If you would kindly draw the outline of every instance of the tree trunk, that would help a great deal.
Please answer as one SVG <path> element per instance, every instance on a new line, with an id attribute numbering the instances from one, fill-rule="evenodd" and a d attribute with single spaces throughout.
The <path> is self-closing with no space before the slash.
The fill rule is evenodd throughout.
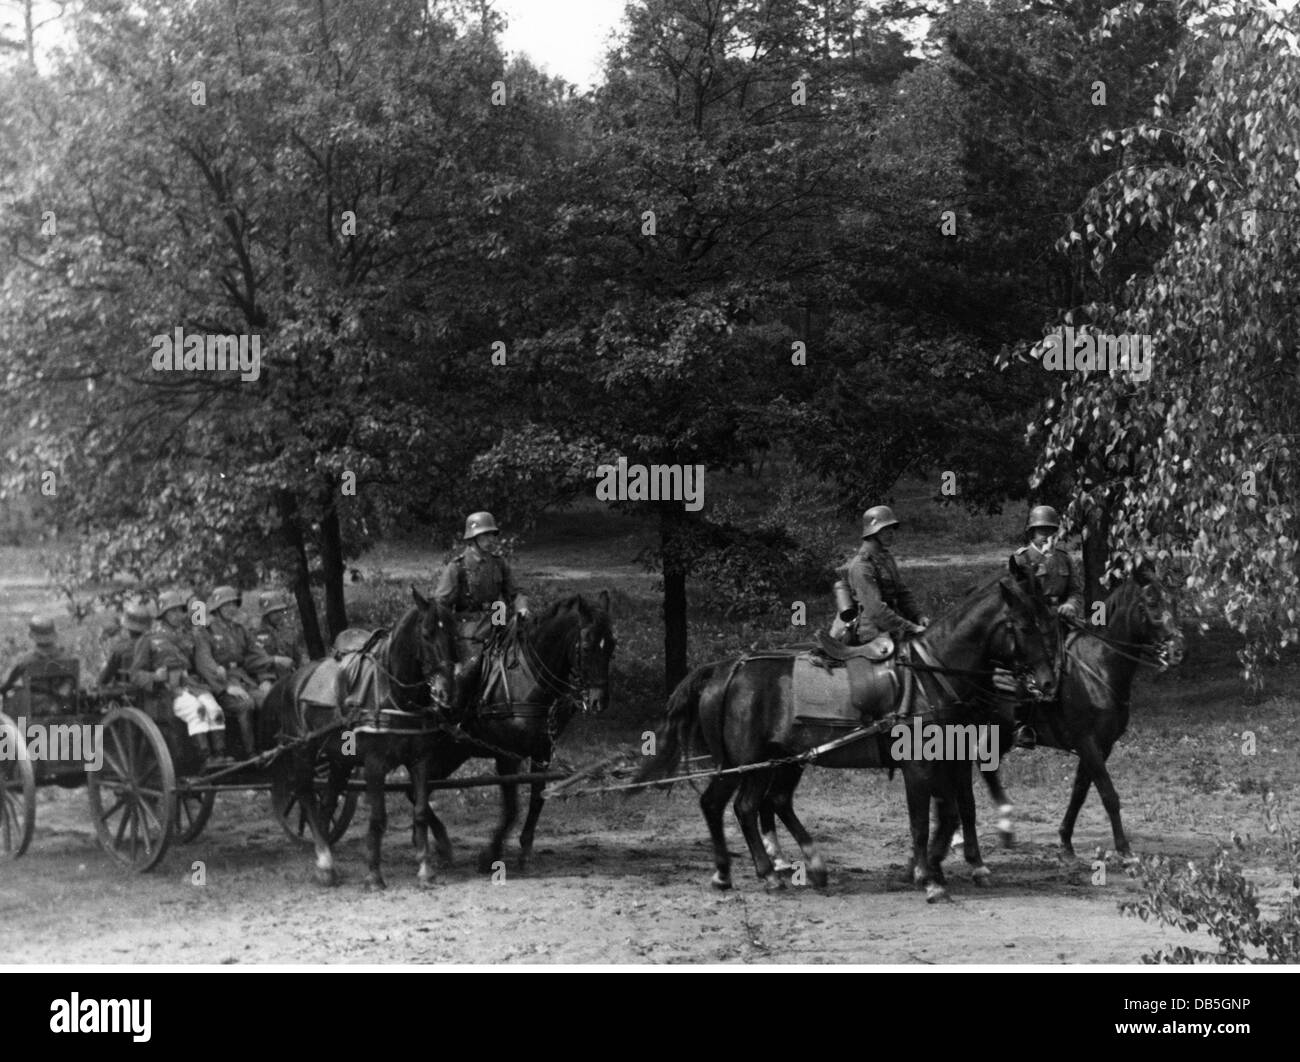
<path id="1" fill-rule="evenodd" d="M 1085 524 L 1082 543 L 1084 590 L 1088 612 L 1087 619 L 1091 620 L 1093 604 L 1104 599 L 1105 592 L 1101 584 L 1101 578 L 1106 569 L 1110 556 L 1109 543 L 1110 517 L 1108 506 L 1102 505 L 1095 507 L 1090 511 Z"/>
<path id="2" fill-rule="evenodd" d="M 665 689 L 669 694 L 687 674 L 688 649 L 686 570 L 678 533 L 683 516 L 679 511 L 665 507 L 660 510 L 661 553 L 663 561 L 664 596 L 663 600 Z"/>
<path id="3" fill-rule="evenodd" d="M 296 500 L 290 492 L 282 490 L 277 494 L 277 504 L 281 515 L 282 529 L 286 541 L 294 556 L 293 590 L 298 609 L 304 639 L 310 656 L 315 660 L 325 656 L 325 644 L 321 634 L 314 600 L 311 593 L 310 572 L 303 533 L 299 524 Z"/>
<path id="4" fill-rule="evenodd" d="M 325 592 L 326 621 L 331 640 L 349 626 L 344 595 L 344 578 L 346 567 L 342 552 L 341 529 L 335 499 L 331 496 L 327 501 L 320 529 L 320 546 Z"/>

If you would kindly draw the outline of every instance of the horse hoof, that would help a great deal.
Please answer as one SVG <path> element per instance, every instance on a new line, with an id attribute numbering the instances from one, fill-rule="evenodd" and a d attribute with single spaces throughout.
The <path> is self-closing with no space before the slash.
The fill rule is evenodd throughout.
<path id="1" fill-rule="evenodd" d="M 981 865 L 973 869 L 972 878 L 976 886 L 985 887 L 991 885 L 991 870 L 985 865 Z"/>
<path id="2" fill-rule="evenodd" d="M 1013 830 L 1005 830 L 999 829 L 998 833 L 1002 849 L 1011 849 L 1015 847 L 1015 835 Z"/>
<path id="3" fill-rule="evenodd" d="M 732 888 L 732 882 L 729 874 L 723 874 L 720 870 L 712 876 L 710 883 L 715 890 L 722 891 L 726 891 Z"/>
<path id="4" fill-rule="evenodd" d="M 1059 850 L 1059 855 L 1062 860 L 1072 860 L 1076 858 L 1076 854 L 1071 844 L 1067 843 L 1062 843 Z"/>
<path id="5" fill-rule="evenodd" d="M 315 872 L 315 879 L 316 883 L 324 887 L 334 887 L 339 885 L 340 881 L 340 877 L 337 871 L 332 867 L 325 869 L 317 868 Z"/>
<path id="6" fill-rule="evenodd" d="M 435 854 L 442 865 L 446 867 L 450 867 L 454 865 L 454 851 L 451 845 L 435 847 Z"/>
<path id="7" fill-rule="evenodd" d="M 788 879 L 777 873 L 773 872 L 764 876 L 763 879 L 767 891 L 772 892 L 776 892 L 784 890 L 788 887 Z"/>
<path id="8" fill-rule="evenodd" d="M 912 882 L 914 884 L 922 884 L 925 879 L 925 872 L 918 866 L 913 866 L 911 874 Z"/>
<path id="9" fill-rule="evenodd" d="M 417 875 L 417 883 L 420 888 L 427 889 L 434 887 L 436 884 L 435 876 L 431 875 Z"/>
<path id="10" fill-rule="evenodd" d="M 386 890 L 386 884 L 382 878 L 378 876 L 369 876 L 364 883 L 365 892 L 380 892 Z"/>
<path id="11" fill-rule="evenodd" d="M 926 902 L 932 904 L 940 902 L 951 902 L 951 898 L 944 886 L 932 883 L 926 886 Z"/>
<path id="12" fill-rule="evenodd" d="M 500 853 L 486 850 L 479 855 L 477 862 L 477 869 L 480 874 L 493 874 L 498 867 L 495 865 L 501 862 Z"/>
<path id="13" fill-rule="evenodd" d="M 776 858 L 773 863 L 774 872 L 779 873 L 793 873 L 794 865 L 782 858 Z"/>

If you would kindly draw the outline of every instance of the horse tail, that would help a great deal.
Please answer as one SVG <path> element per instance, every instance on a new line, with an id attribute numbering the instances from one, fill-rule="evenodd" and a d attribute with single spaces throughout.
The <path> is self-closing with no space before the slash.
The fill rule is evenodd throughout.
<path id="1" fill-rule="evenodd" d="M 638 773 L 636 781 L 641 782 L 663 779 L 675 772 L 683 750 L 688 747 L 699 724 L 699 704 L 702 691 L 713 675 L 713 665 L 704 665 L 689 673 L 677 686 L 669 697 L 665 722 L 659 729 L 656 738 L 656 752 Z"/>

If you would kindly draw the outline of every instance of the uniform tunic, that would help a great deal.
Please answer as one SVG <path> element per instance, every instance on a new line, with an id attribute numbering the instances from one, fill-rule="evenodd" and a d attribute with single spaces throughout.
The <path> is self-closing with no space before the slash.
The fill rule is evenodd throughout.
<path id="1" fill-rule="evenodd" d="M 206 639 L 211 663 L 226 669 L 226 681 L 222 683 L 220 674 L 215 668 L 202 674 L 211 689 L 222 691 L 229 682 L 237 681 L 253 686 L 262 680 L 275 678 L 275 666 L 270 656 L 241 622 L 225 620 L 218 615 L 212 615 L 207 628 L 201 630 L 199 637 Z"/>
<path id="2" fill-rule="evenodd" d="M 148 699 L 157 700 L 160 695 L 169 702 L 173 713 L 184 721 L 191 735 L 224 729 L 224 716 L 203 676 L 204 672 L 211 673 L 215 666 L 205 637 L 197 636 L 189 624 L 176 631 L 160 621 L 152 630 L 142 635 L 137 641 L 131 667 L 132 683 L 142 690 Z M 160 684 L 153 672 L 164 667 L 168 673 L 167 679 Z"/>
<path id="3" fill-rule="evenodd" d="M 1050 605 L 1057 607 L 1067 602 L 1073 605 L 1078 615 L 1082 615 L 1084 610 L 1083 585 L 1077 566 L 1067 551 L 1058 545 L 1053 545 L 1046 554 L 1033 544 L 1028 544 L 1015 551 L 1013 558 L 1020 566 L 1033 570 L 1039 581 L 1045 598 Z"/>
<path id="4" fill-rule="evenodd" d="M 283 657 L 290 660 L 290 671 L 305 664 L 309 658 L 305 643 L 305 639 L 290 626 L 273 627 L 263 621 L 253 636 L 259 647 L 270 657 Z"/>
<path id="5" fill-rule="evenodd" d="M 896 563 L 887 549 L 874 538 L 867 539 L 842 572 L 858 606 L 858 637 L 864 644 L 884 632 L 897 636 L 909 630 L 909 625 L 919 622 L 920 614 L 910 591 L 902 582 Z"/>
<path id="6" fill-rule="evenodd" d="M 123 632 L 110 643 L 107 660 L 99 676 L 99 686 L 105 686 L 129 682 L 136 644 L 141 634 L 130 632 Z"/>

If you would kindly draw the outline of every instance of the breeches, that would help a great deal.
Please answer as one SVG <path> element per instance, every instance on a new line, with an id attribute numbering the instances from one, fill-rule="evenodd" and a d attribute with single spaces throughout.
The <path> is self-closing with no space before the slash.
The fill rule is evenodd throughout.
<path id="1" fill-rule="evenodd" d="M 224 713 L 211 693 L 182 690 L 177 693 L 173 702 L 173 713 L 186 724 L 190 736 L 225 729 Z"/>

